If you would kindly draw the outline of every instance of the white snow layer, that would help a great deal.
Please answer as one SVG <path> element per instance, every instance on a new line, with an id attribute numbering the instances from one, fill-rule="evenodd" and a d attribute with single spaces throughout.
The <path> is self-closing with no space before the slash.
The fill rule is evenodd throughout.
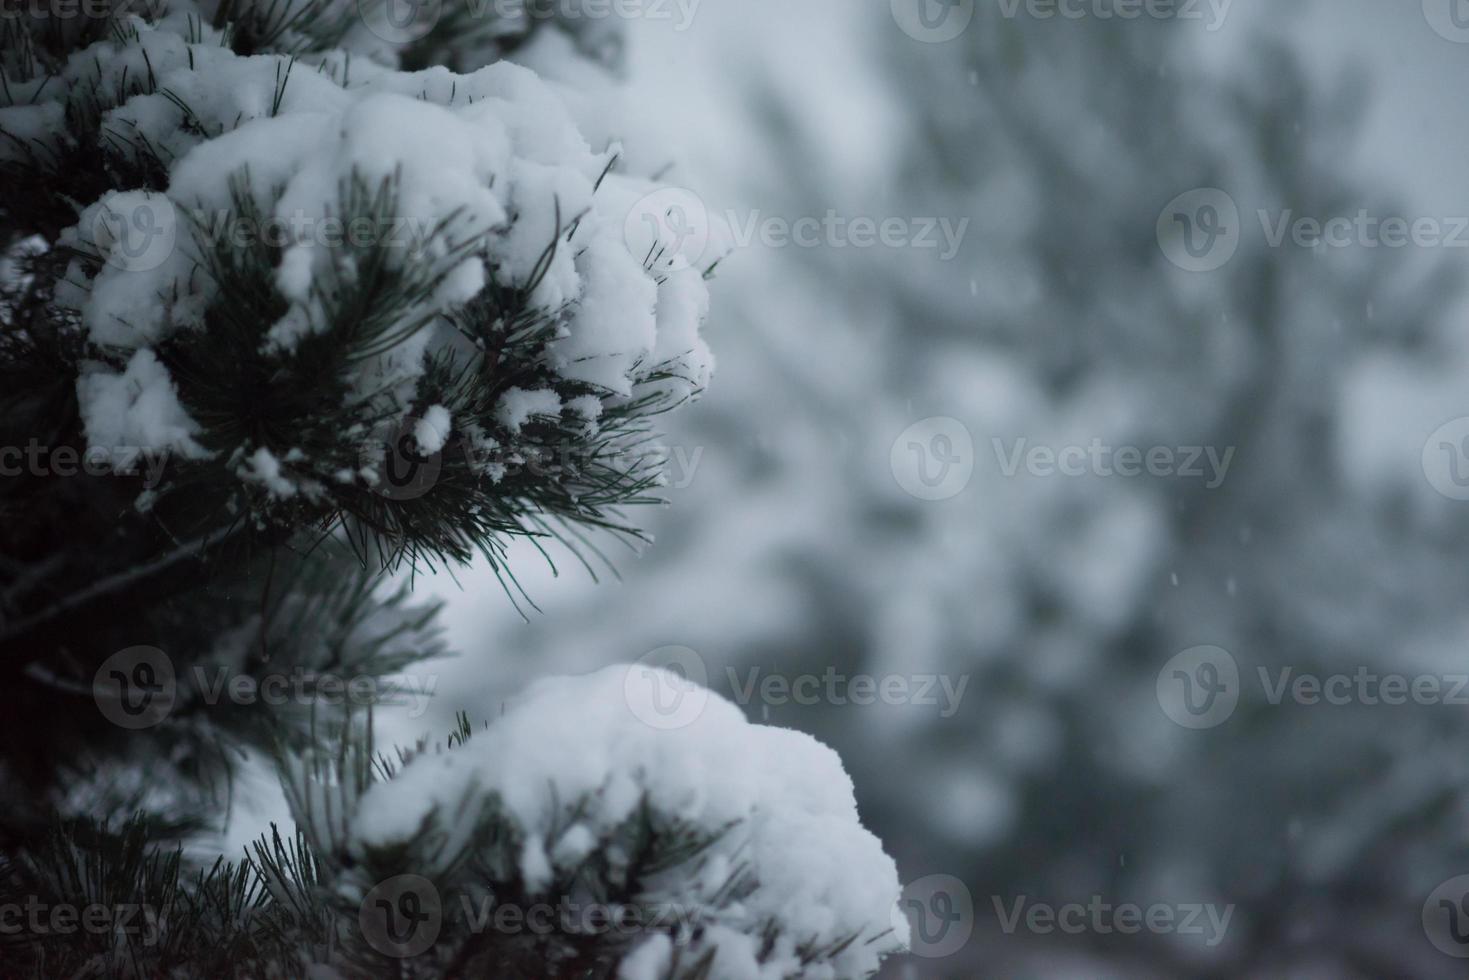
<path id="1" fill-rule="evenodd" d="M 148 349 L 180 329 L 197 328 L 216 287 L 199 263 L 214 236 L 234 233 L 231 191 L 247 175 L 249 192 L 276 234 L 287 231 L 274 285 L 292 307 L 270 333 L 270 345 L 287 354 L 305 334 L 322 326 L 320 282 L 352 277 L 350 250 L 333 244 L 330 219 L 342 219 L 343 188 L 356 178 L 372 193 L 386 179 L 396 183 L 389 267 L 458 262 L 420 315 L 452 310 L 480 292 L 492 270 L 502 283 L 524 286 L 540 271 L 530 302 L 565 319 L 562 335 L 549 354 L 559 374 L 623 396 L 660 363 L 681 381 L 659 380 L 660 386 L 704 387 L 713 361 L 698 331 L 709 306 L 702 273 L 718 256 L 708 255 L 699 267 L 647 270 L 626 239 L 629 216 L 658 185 L 618 174 L 604 175 L 614 156 L 627 156 L 604 118 L 596 122 L 593 147 L 577 124 L 591 115 L 563 81 L 548 85 L 529 69 L 503 61 L 461 76 L 440 67 L 409 73 L 334 53 L 295 62 L 281 55 L 236 56 L 178 0 L 165 18 L 151 25 L 135 17 L 136 40 L 100 42 L 75 55 L 57 82 L 42 90 L 17 93 L 38 103 L 0 108 L 0 130 L 34 134 L 40 142 L 63 138 L 47 125 L 72 87 L 119 92 L 122 79 L 157 78 L 156 90 L 132 95 L 102 113 L 102 139 L 117 153 L 155 152 L 170 167 L 167 194 L 124 190 L 87 205 L 65 243 L 106 261 L 94 276 L 80 260 L 69 271 L 57 301 L 76 310 L 95 343 L 123 351 Z M 426 329 L 383 361 L 361 365 L 362 376 L 411 385 L 432 342 Z M 148 234 L 153 254 L 141 256 L 112 238 L 131 225 Z M 464 259 L 453 247 L 488 230 L 487 256 Z M 88 431 L 116 427 L 146 433 L 148 425 L 88 415 Z"/>
<path id="2" fill-rule="evenodd" d="M 199 427 L 183 412 L 169 374 L 150 349 L 141 349 L 134 353 L 121 375 L 104 369 L 84 372 L 78 380 L 79 403 L 90 447 L 107 449 L 115 467 L 122 471 L 129 471 L 145 450 L 166 450 L 187 458 L 201 458 L 208 454 L 194 439 Z"/>
<path id="3" fill-rule="evenodd" d="M 639 719 L 659 717 L 653 700 L 689 683 L 661 672 L 652 684 L 644 667 L 618 666 L 580 677 L 545 679 L 534 684 L 492 724 L 461 747 L 415 758 L 392 780 L 376 784 L 360 799 L 349 832 L 357 847 L 374 849 L 415 840 L 435 823 L 451 841 L 471 827 L 446 827 L 433 816 L 478 811 L 468 800 L 496 800 L 526 843 L 520 869 L 532 887 L 546 888 L 556 871 L 577 868 L 591 842 L 633 815 L 645 796 L 657 813 L 711 832 L 734 825 L 706 854 L 701 873 L 678 878 L 666 899 L 710 924 L 702 943 L 717 947 L 714 980 L 858 977 L 876 970 L 880 956 L 905 944 L 908 937 L 891 932 L 900 887 L 894 862 L 860 822 L 850 779 L 835 753 L 805 733 L 749 723 L 736 706 L 703 689 L 686 696 L 707 698 L 698 714 L 677 730 L 654 727 Z M 673 950 L 668 940 L 650 936 L 623 967 L 623 980 L 656 977 Z M 724 907 L 713 898 L 734 868 L 745 863 L 758 882 L 749 897 Z M 828 963 L 803 964 L 796 944 L 829 945 L 854 934 L 861 937 Z M 558 839 L 551 839 L 568 804 L 590 800 L 578 823 Z M 781 937 L 763 963 L 756 956 L 764 922 L 778 923 Z"/>
<path id="4" fill-rule="evenodd" d="M 420 452 L 429 455 L 440 452 L 445 446 L 452 431 L 452 418 L 450 412 L 443 405 L 435 405 L 428 408 L 415 425 L 414 432 L 415 441 Z"/>

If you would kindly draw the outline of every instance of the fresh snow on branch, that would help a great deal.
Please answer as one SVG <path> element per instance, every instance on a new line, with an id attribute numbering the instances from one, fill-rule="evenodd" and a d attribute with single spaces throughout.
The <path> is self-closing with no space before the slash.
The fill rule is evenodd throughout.
<path id="1" fill-rule="evenodd" d="M 627 667 L 538 683 L 479 731 L 465 712 L 445 743 L 376 751 L 371 707 L 435 690 L 408 670 L 443 656 L 432 607 L 380 587 L 383 568 L 425 569 L 482 559 L 514 599 L 508 537 L 559 540 L 591 569 L 603 535 L 647 541 L 623 508 L 660 501 L 665 482 L 657 419 L 703 392 L 714 364 L 700 331 L 710 307 L 707 283 L 733 239 L 689 190 L 664 182 L 669 163 L 608 95 L 618 45 L 610 28 L 453 1 L 405 25 L 376 0 L 151 0 L 77 25 L 30 14 L 0 23 L 0 365 L 8 386 L 3 443 L 95 455 L 103 468 L 62 486 L 38 469 L 7 484 L 6 563 L 35 577 L 7 591 L 0 619 L 30 718 L 16 757 L 49 782 L 7 823 L 0 884 L 75 905 L 80 882 L 104 881 L 125 904 L 167 907 L 158 944 L 119 935 L 31 937 L 18 975 L 220 976 L 680 980 L 834 980 L 869 976 L 907 940 L 895 865 L 859 820 L 852 785 L 835 753 L 803 734 L 748 723 L 736 707 L 663 671 Z M 240 752 L 274 758 L 297 830 L 260 839 L 242 859 L 201 866 L 180 845 L 226 806 Z M 101 715 L 76 731 L 49 699 L 91 691 Z M 669 691 L 702 709 L 676 728 L 648 723 Z M 543 929 L 525 927 L 533 910 L 556 910 Z M 600 924 L 569 911 L 601 909 Z"/>
<path id="2" fill-rule="evenodd" d="M 481 732 L 465 733 L 437 751 L 422 746 L 388 777 L 364 787 L 338 807 L 332 793 L 342 782 L 302 766 L 292 788 L 297 819 L 327 856 L 324 867 L 349 907 L 409 880 L 415 905 L 436 910 L 434 946 L 396 948 L 368 925 L 369 945 L 378 953 L 453 958 L 478 942 L 514 945 L 513 937 L 476 938 L 487 917 L 476 909 L 602 904 L 639 912 L 619 934 L 626 943 L 614 953 L 625 980 L 682 977 L 695 963 L 707 963 L 718 980 L 863 977 L 907 941 L 905 921 L 892 913 L 901 891 L 894 862 L 859 821 L 852 784 L 835 753 L 804 733 L 748 723 L 735 705 L 668 672 L 634 665 L 536 682 Z M 551 974 L 578 937 L 576 925 L 562 921 L 566 935 L 525 937 Z M 700 710 L 683 716 L 677 729 L 649 725 L 671 697 L 699 698 Z"/>
<path id="3" fill-rule="evenodd" d="M 227 466 L 258 458 L 259 445 L 221 444 L 161 363 L 126 359 L 162 345 L 187 346 L 229 316 L 244 274 L 253 277 L 250 293 L 271 315 L 249 353 L 288 372 L 310 338 L 358 335 L 336 374 L 372 417 L 405 414 L 434 394 L 423 383 L 435 363 L 498 352 L 487 387 L 509 398 L 494 377 L 544 372 L 547 397 L 638 405 L 631 415 L 682 401 L 706 387 L 714 361 L 698 330 L 709 310 L 704 274 L 719 257 L 712 248 L 703 267 L 671 268 L 659 256 L 679 244 L 648 238 L 637 209 L 660 185 L 627 169 L 622 144 L 606 131 L 586 136 L 576 122 L 594 117 L 586 97 L 505 60 L 459 75 L 441 66 L 408 73 L 342 48 L 290 47 L 240 55 L 238 26 L 217 29 L 190 0 L 172 0 L 156 22 L 129 15 L 116 35 L 71 54 L 58 75 L 8 83 L 9 106 L 0 107 L 0 164 L 44 175 L 73 152 L 100 154 L 120 186 L 78 203 L 77 222 L 59 230 L 58 245 L 73 257 L 54 290 L 57 306 L 75 315 L 93 347 L 109 355 L 90 364 L 82 383 L 82 417 L 91 444 L 107 446 L 120 437 L 196 459 L 210 446 Z M 321 497 L 323 478 L 358 479 L 336 456 L 288 444 L 263 447 L 276 459 L 296 458 L 269 481 L 273 496 Z M 458 412 L 465 443 L 483 442 L 482 421 Z M 64 118 L 87 120 L 80 133 L 57 123 Z M 134 377 L 140 363 L 151 365 L 146 388 Z M 491 404 L 488 418 L 518 410 Z"/>

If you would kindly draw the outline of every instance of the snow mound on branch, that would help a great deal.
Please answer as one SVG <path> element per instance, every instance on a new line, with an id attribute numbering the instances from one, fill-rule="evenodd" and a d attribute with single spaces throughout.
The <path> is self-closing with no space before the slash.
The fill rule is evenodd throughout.
<path id="1" fill-rule="evenodd" d="M 104 371 L 83 374 L 78 381 L 78 395 L 90 447 L 109 449 L 119 471 L 128 471 L 145 449 L 163 449 L 187 458 L 201 458 L 207 454 L 193 438 L 199 430 L 183 410 L 167 371 L 151 350 L 145 348 L 134 353 L 121 374 Z"/>
<path id="2" fill-rule="evenodd" d="M 698 332 L 709 307 L 702 273 L 719 257 L 710 254 L 700 267 L 652 270 L 628 245 L 626 229 L 640 197 L 657 185 L 608 173 L 623 150 L 600 133 L 594 150 L 561 92 L 526 68 L 503 61 L 462 76 L 439 67 L 411 73 L 353 60 L 350 72 L 326 55 L 314 67 L 277 54 L 235 55 L 207 30 L 196 43 L 186 43 L 172 14 L 154 25 L 135 18 L 135 39 L 102 41 L 77 54 L 36 106 L 0 107 L 0 125 L 31 132 L 75 91 L 113 91 L 97 82 L 128 78 L 157 80 L 102 108 L 97 148 L 142 171 L 158 160 L 168 169 L 167 190 L 110 192 L 103 201 L 85 202 L 79 223 L 62 237 L 78 254 L 56 299 L 76 311 L 92 342 L 121 353 L 161 344 L 180 330 L 200 327 L 220 288 L 209 276 L 207 256 L 243 238 L 276 245 L 273 288 L 289 309 L 267 332 L 267 347 L 288 357 L 305 338 L 331 324 L 334 284 L 355 282 L 360 252 L 352 249 L 350 187 L 359 208 L 385 185 L 393 190 L 385 222 L 372 226 L 372 244 L 386 274 L 431 276 L 434 287 L 401 314 L 406 342 L 355 367 L 363 388 L 410 393 L 436 343 L 434 329 L 412 329 L 462 308 L 490 285 L 527 291 L 529 308 L 560 319 L 562 334 L 547 353 L 548 365 L 563 378 L 624 398 L 648 383 L 684 396 L 707 384 L 713 360 Z M 141 216 L 168 234 L 169 251 L 148 262 L 120 259 L 109 231 Z M 258 213 L 241 215 L 242 199 Z"/>
<path id="3" fill-rule="evenodd" d="M 908 938 L 894 933 L 892 911 L 900 891 L 896 868 L 877 839 L 861 825 L 850 780 L 835 752 L 804 733 L 749 723 L 736 706 L 665 671 L 619 665 L 582 677 L 545 679 L 533 685 L 483 732 L 453 750 L 415 758 L 394 779 L 374 785 L 360 801 L 350 835 L 361 848 L 384 848 L 414 840 L 437 814 L 472 811 L 463 801 L 477 797 L 495 800 L 524 842 L 519 871 L 533 890 L 544 889 L 559 871 L 575 870 L 591 844 L 649 804 L 659 815 L 715 835 L 732 827 L 707 853 L 701 872 L 677 883 L 683 891 L 667 898 L 685 908 L 697 908 L 707 928 L 698 943 L 716 949 L 715 978 L 845 977 L 866 975 Z M 664 710 L 671 690 L 706 701 L 685 726 L 666 730 L 644 722 Z M 635 953 L 636 975 L 653 976 L 672 951 L 666 939 L 650 936 Z M 733 870 L 744 863 L 757 883 L 749 895 L 727 904 L 714 898 Z M 804 965 L 796 944 L 827 947 L 858 935 L 838 956 L 819 965 Z M 568 805 L 589 800 L 574 827 L 556 836 Z M 774 949 L 762 954 L 759 941 L 768 922 L 780 927 Z"/>

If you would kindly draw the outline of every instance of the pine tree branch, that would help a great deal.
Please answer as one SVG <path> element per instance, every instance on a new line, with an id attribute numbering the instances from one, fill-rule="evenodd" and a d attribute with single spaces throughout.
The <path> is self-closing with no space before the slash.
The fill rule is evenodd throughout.
<path id="1" fill-rule="evenodd" d="M 94 604 L 156 580 L 165 574 L 177 570 L 181 563 L 198 560 L 211 548 L 234 538 L 242 532 L 242 527 L 236 524 L 196 539 L 159 558 L 89 584 L 48 607 L 0 628 L 0 649 L 8 647 L 13 651 L 23 649 L 25 641 L 63 617 L 80 615 Z"/>

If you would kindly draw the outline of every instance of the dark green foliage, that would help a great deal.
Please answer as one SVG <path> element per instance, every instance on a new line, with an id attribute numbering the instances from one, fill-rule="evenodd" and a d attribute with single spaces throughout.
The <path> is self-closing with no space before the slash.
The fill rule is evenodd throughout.
<path id="1" fill-rule="evenodd" d="M 193 275 L 217 286 L 198 325 L 176 331 L 154 348 L 197 432 L 198 452 L 105 472 L 60 472 L 88 448 L 76 383 L 88 369 L 124 370 L 133 352 L 96 344 L 56 291 L 90 282 L 105 258 L 62 239 L 84 208 L 112 190 L 165 190 L 172 158 L 136 133 L 108 126 L 104 114 L 136 96 L 159 93 L 174 102 L 184 131 L 212 138 L 186 100 L 161 88 L 152 64 L 108 87 L 71 57 L 94 42 L 137 43 L 137 27 L 122 16 L 63 22 L 32 17 L 0 20 L 0 107 L 36 105 L 63 69 L 83 73 L 61 107 L 64 131 L 0 137 L 0 445 L 7 453 L 0 483 L 0 711 L 8 733 L 0 752 L 0 906 L 136 908 L 141 929 L 0 933 L 0 976 L 297 977 L 311 964 L 333 964 L 347 976 L 389 976 L 384 959 L 366 946 L 342 889 L 367 871 L 311 835 L 263 840 L 241 861 L 197 864 L 186 846 L 192 834 L 222 827 L 236 770 L 250 750 L 274 752 L 289 771 L 302 759 L 374 760 L 358 726 L 325 721 L 316 708 L 324 679 L 369 678 L 376 701 L 399 694 L 390 678 L 444 652 L 430 607 L 385 583 L 385 572 L 486 560 L 509 590 L 515 586 L 503 558 L 510 538 L 553 539 L 595 556 L 588 530 L 640 540 L 620 508 L 657 501 L 661 460 L 648 449 L 654 418 L 675 405 L 669 367 L 643 364 L 631 397 L 561 378 L 549 361 L 568 311 L 533 308 L 529 299 L 559 249 L 569 248 L 576 216 L 561 224 L 530 281 L 513 285 L 488 259 L 487 237 L 499 231 L 445 219 L 410 250 L 382 237 L 343 246 L 311 285 L 314 328 L 284 344 L 271 332 L 291 307 L 275 284 L 282 250 L 266 239 L 210 238 L 219 227 L 262 226 L 283 189 L 259 186 L 247 170 L 235 175 L 228 214 L 188 214 Z M 330 49 L 350 26 L 354 3 L 224 0 L 212 13 L 231 51 L 309 57 Z M 156 647 L 174 669 L 176 688 L 167 716 L 137 732 L 121 730 L 99 712 L 95 685 L 116 653 Z M 605 975 L 618 952 L 569 935 L 529 949 L 446 944 L 446 960 L 393 968 L 399 976 L 456 976 L 473 966 L 543 976 L 535 958 L 546 955 L 563 977 Z M 571 410 L 508 428 L 495 409 L 509 389 L 553 389 L 563 402 L 592 398 L 603 406 L 595 425 Z M 341 186 L 336 214 L 386 229 L 397 212 L 398 181 L 353 179 Z M 353 369 L 432 334 L 439 335 L 423 374 L 364 387 Z M 450 316 L 416 313 L 466 259 L 485 263 L 488 288 Z M 626 832 L 650 861 L 693 861 L 702 844 L 648 816 Z M 220 685 L 302 676 L 301 696 L 286 704 L 231 701 Z M 432 405 L 448 409 L 455 426 L 441 450 L 423 456 L 412 425 Z M 490 876 L 506 822 L 487 812 L 474 839 L 477 871 Z M 508 51 L 542 24 L 492 25 L 459 44 Z M 241 474 L 264 451 L 300 491 L 285 494 Z M 580 884 L 636 900 L 641 878 L 601 881 L 594 868 Z M 432 479 L 403 493 L 392 467 L 431 467 Z M 393 771 L 379 759 L 353 774 L 357 790 Z M 296 71 L 319 70 L 282 58 L 274 109 Z M 128 5 L 128 16 L 158 17 L 160 5 Z M 427 39 L 405 64 L 445 44 L 443 35 Z"/>

